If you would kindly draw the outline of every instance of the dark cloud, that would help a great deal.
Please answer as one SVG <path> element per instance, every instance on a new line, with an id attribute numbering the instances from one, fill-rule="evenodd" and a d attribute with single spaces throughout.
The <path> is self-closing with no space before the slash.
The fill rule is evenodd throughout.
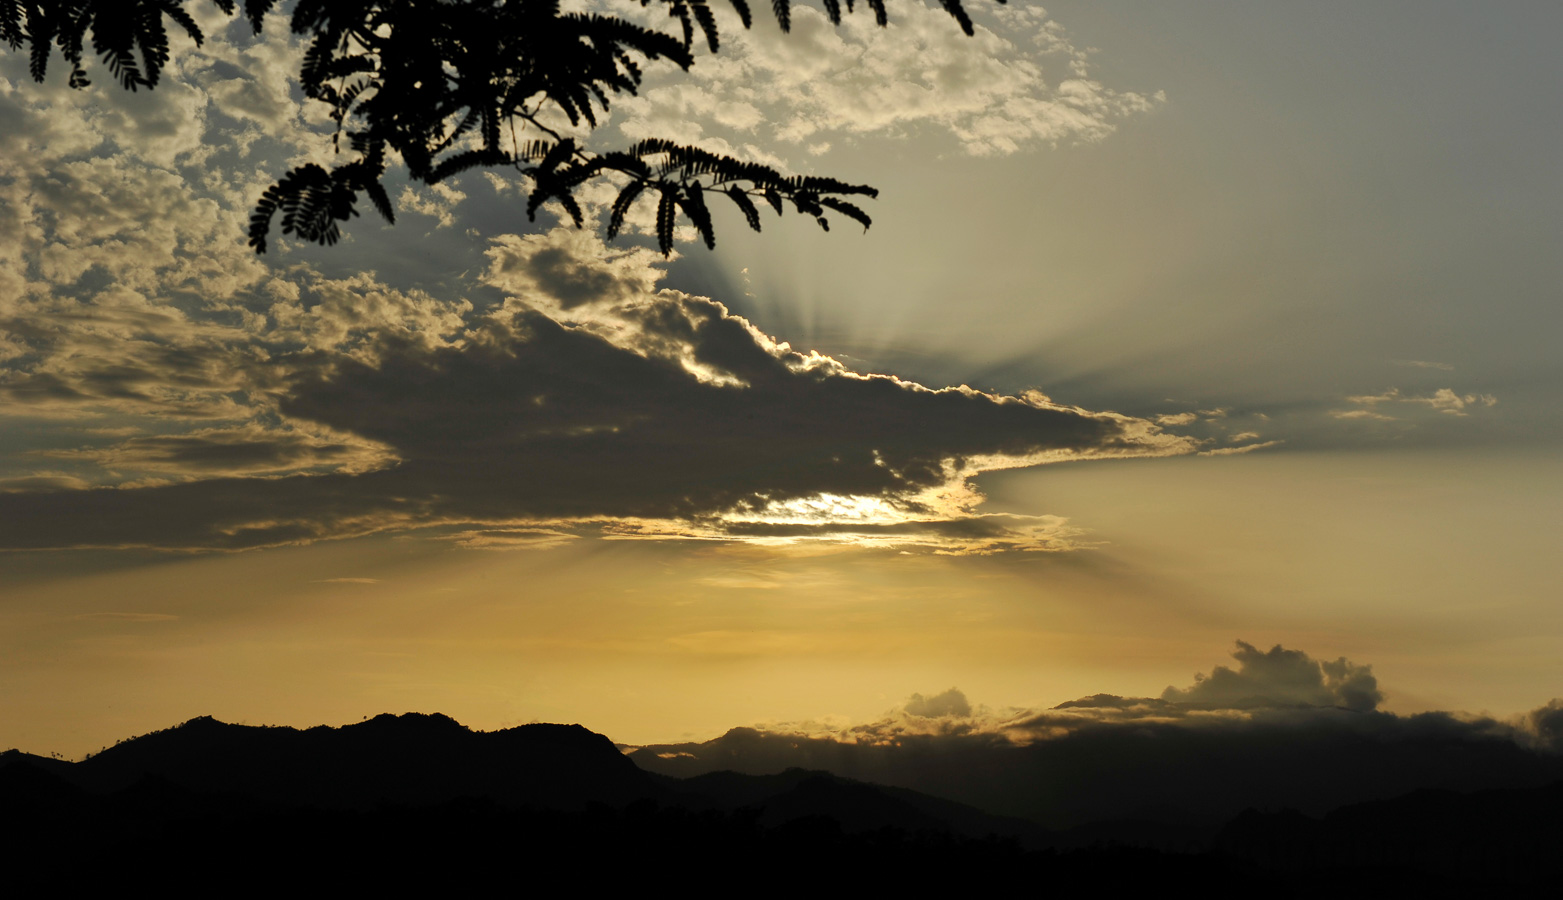
<path id="1" fill-rule="evenodd" d="M 312 468 L 337 469 L 352 472 L 376 468 L 388 462 L 387 455 L 378 448 L 358 442 L 325 438 L 295 429 L 266 429 L 253 424 L 234 428 L 205 429 L 183 434 L 133 437 L 107 447 L 46 452 L 42 455 L 64 459 L 85 459 L 113 469 L 188 475 L 236 475 L 305 470 Z"/>
<path id="2" fill-rule="evenodd" d="M 1280 647 L 1264 653 L 1240 642 L 1236 673 L 1221 666 L 1186 689 L 1168 689 L 1169 699 L 1093 695 L 1046 710 L 972 713 L 959 691 L 913 700 L 880 721 L 842 728 L 813 724 L 735 729 L 712 742 L 642 747 L 632 757 L 646 769 L 684 776 L 722 769 L 761 774 L 801 765 L 878 783 L 908 787 L 1060 827 L 1119 817 L 1217 823 L 1249 806 L 1295 808 L 1317 814 L 1346 803 L 1388 797 L 1425 787 L 1460 789 L 1541 784 L 1563 776 L 1563 701 L 1555 701 L 1514 723 L 1438 712 L 1403 717 L 1371 710 L 1377 692 L 1366 669 L 1343 660 L 1325 663 Z M 1347 700 L 1328 704 L 1299 703 L 1300 698 Z M 943 701 L 954 695 L 966 713 Z M 1242 707 L 1217 706 L 1225 697 Z M 921 718 L 933 712 L 957 718 Z"/>
<path id="3" fill-rule="evenodd" d="M 904 710 L 908 715 L 933 718 L 957 716 L 963 717 L 972 715 L 972 709 L 964 693 L 954 687 L 942 693 L 926 697 L 915 693 L 910 697 L 905 705 Z"/>
<path id="4" fill-rule="evenodd" d="M 1532 711 L 1525 716 L 1522 723 L 1523 730 L 1532 736 L 1534 744 L 1539 748 L 1556 753 L 1563 753 L 1563 699 L 1554 699 L 1544 706 Z"/>
<path id="5" fill-rule="evenodd" d="M 41 491 L 47 492 L 80 490 L 89 487 L 90 483 L 76 476 L 58 473 L 37 473 L 32 475 L 0 479 L 0 492 L 18 492 Z"/>
<path id="6" fill-rule="evenodd" d="M 403 481 L 440 485 L 479 518 L 511 516 L 684 516 L 820 494 L 884 496 L 912 494 L 948 482 L 947 461 L 999 453 L 1020 457 L 1052 451 L 1083 455 L 1131 453 L 1141 449 L 1136 436 L 1114 419 L 958 390 L 931 391 L 888 378 L 793 370 L 789 359 L 766 352 L 735 319 L 715 318 L 691 336 L 695 359 L 744 380 L 743 388 L 703 382 L 673 360 L 625 351 L 584 330 L 568 328 L 539 313 L 526 312 L 491 326 L 466 347 L 434 349 L 408 345 L 384 348 L 375 365 L 340 359 L 296 379 L 281 411 L 385 443 L 403 457 Z"/>
<path id="7" fill-rule="evenodd" d="M 1197 674 L 1195 684 L 1186 689 L 1166 688 L 1161 700 L 1193 709 L 1236 709 L 1334 706 L 1354 710 L 1373 710 L 1383 698 L 1369 666 L 1358 666 L 1342 658 L 1332 661 L 1316 661 L 1301 651 L 1287 650 L 1278 645 L 1265 653 L 1251 645 L 1239 640 L 1233 656 L 1239 663 L 1238 670 L 1218 665 L 1209 675 Z"/>
<path id="8" fill-rule="evenodd" d="M 191 476 L 252 474 L 319 465 L 334 472 L 263 480 L 212 476 L 192 484 L 0 498 L 0 547 L 137 546 L 235 548 L 433 525 L 523 528 L 566 520 L 614 520 L 656 535 L 645 522 L 684 521 L 709 536 L 834 530 L 982 552 L 1062 546 L 1066 532 L 1060 519 L 974 516 L 966 478 L 982 470 L 1060 460 L 1186 452 L 1190 447 L 1140 420 L 1057 405 L 1039 395 L 999 396 L 962 387 L 933 390 L 891 377 L 853 373 L 834 360 L 779 345 L 715 302 L 670 291 L 648 293 L 649 276 L 636 260 L 579 256 L 571 267 L 556 259 L 518 281 L 514 246 L 489 276 L 524 295 L 478 320 L 454 343 L 391 330 L 346 351 L 304 347 L 278 361 L 274 407 L 285 421 L 348 441 L 249 426 L 133 439 L 84 454 L 102 463 Z M 594 305 L 572 296 L 574 324 L 567 324 L 554 282 L 581 268 L 595 276 L 578 281 L 600 301 Z M 515 242 L 535 256 L 565 251 L 541 239 Z"/>

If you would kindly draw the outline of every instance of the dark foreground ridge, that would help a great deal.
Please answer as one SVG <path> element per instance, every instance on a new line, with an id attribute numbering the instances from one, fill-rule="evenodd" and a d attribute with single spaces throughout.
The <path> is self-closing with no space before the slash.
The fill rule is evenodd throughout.
<path id="1" fill-rule="evenodd" d="M 797 768 L 765 776 L 719 771 L 682 780 L 641 770 L 605 737 L 577 725 L 529 725 L 492 732 L 472 732 L 446 716 L 410 714 L 305 730 L 225 724 L 206 717 L 127 741 L 75 764 L 11 750 L 0 755 L 0 848 L 9 884 L 53 891 L 147 883 L 175 889 L 413 887 L 444 890 L 481 887 L 549 874 L 586 886 L 637 889 L 824 879 L 840 888 L 954 888 L 1039 878 L 1055 889 L 1128 890 L 1195 884 L 1216 895 L 1261 883 L 1278 896 L 1416 891 L 1424 895 L 1466 895 L 1542 884 L 1563 854 L 1563 785 L 1470 792 L 1422 791 L 1389 800 L 1348 805 L 1317 819 L 1292 811 L 1246 811 L 1217 829 L 1199 835 L 1153 822 L 1113 822 L 1060 831 L 912 791 Z"/>

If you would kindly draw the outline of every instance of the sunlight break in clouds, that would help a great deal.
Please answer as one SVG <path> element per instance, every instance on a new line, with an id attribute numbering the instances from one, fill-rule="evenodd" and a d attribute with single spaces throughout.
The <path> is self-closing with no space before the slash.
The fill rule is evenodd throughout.
<path id="1" fill-rule="evenodd" d="M 328 121 L 292 91 L 301 46 L 281 27 L 250 40 L 243 25 L 204 11 L 205 45 L 180 44 L 156 92 L 30 84 L 20 56 L 0 59 L 4 216 L 0 223 L 0 416 L 55 423 L 47 443 L 0 460 L 0 487 L 11 507 L 1 544 L 17 547 L 247 548 L 433 526 L 459 546 L 486 549 L 553 546 L 586 532 L 624 539 L 713 539 L 785 544 L 804 540 L 957 554 L 1082 547 L 1078 532 L 1057 516 L 984 515 L 970 479 L 981 472 L 1068 460 L 1190 453 L 1197 445 L 1143 420 L 1060 405 L 1036 391 L 1008 397 L 960 386 L 935 390 L 890 376 L 859 374 L 831 357 L 793 350 L 711 300 L 657 288 L 664 271 L 647 249 L 609 249 L 587 231 L 495 238 L 481 283 L 506 297 L 496 309 L 392 282 L 370 271 L 331 275 L 288 259 L 289 241 L 270 259 L 256 258 L 241 242 L 249 201 L 287 165 L 329 161 Z M 1041 10 L 990 10 L 975 39 L 963 37 L 944 11 L 912 2 L 887 30 L 858 15 L 834 30 L 817 11 L 800 7 L 788 36 L 762 15 L 753 37 L 731 26 L 723 54 L 701 57 L 690 80 L 658 83 L 614 106 L 621 129 L 679 127 L 695 118 L 766 145 L 829 147 L 828 135 L 906 134 L 921 124 L 944 129 L 977 155 L 1106 136 L 1114 120 L 1152 102 L 1090 81 L 1085 56 Z M 399 193 L 403 208 L 452 233 L 465 191 L 444 184 Z"/>
<path id="2" fill-rule="evenodd" d="M 131 489 L 17 491 L 0 497 L 0 544 L 14 548 L 87 546 L 237 549 L 421 528 L 455 531 L 458 545 L 484 548 L 553 546 L 581 529 L 619 538 L 752 540 L 775 544 L 811 540 L 954 553 L 1069 549 L 1076 533 L 1057 517 L 983 516 L 969 478 L 981 472 L 1064 461 L 1189 453 L 1198 445 L 1144 420 L 1059 405 L 1036 391 L 1008 397 L 961 386 L 935 390 L 890 376 L 858 374 L 830 357 L 792 350 L 713 300 L 655 287 L 664 273 L 649 250 L 610 251 L 592 232 L 558 229 L 545 234 L 497 238 L 482 280 L 505 296 L 488 310 L 386 287 L 368 276 L 333 280 L 302 273 L 305 291 L 266 286 L 267 313 L 206 351 L 265 359 L 268 364 L 235 369 L 228 392 L 247 396 L 275 424 L 211 427 L 182 434 L 112 438 L 107 446 L 49 452 L 52 464 L 70 460 L 157 474 L 175 482 Z M 117 393 L 100 390 L 77 414 L 99 417 L 114 412 Z M 155 400 L 121 400 L 137 411 Z M 38 377 L 22 365 L 15 378 Z"/>

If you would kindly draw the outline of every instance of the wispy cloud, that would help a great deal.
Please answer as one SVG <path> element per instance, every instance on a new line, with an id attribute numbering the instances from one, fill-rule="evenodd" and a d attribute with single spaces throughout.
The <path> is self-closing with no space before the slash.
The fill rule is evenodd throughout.
<path id="1" fill-rule="evenodd" d="M 1401 404 L 1418 405 L 1447 415 L 1466 416 L 1470 410 L 1491 407 L 1497 404 L 1497 398 L 1490 394 L 1460 394 L 1449 388 L 1442 388 L 1429 395 L 1414 395 L 1404 394 L 1396 387 L 1378 394 L 1352 396 L 1347 398 L 1348 402 L 1357 405 L 1360 409 L 1334 413 L 1339 418 L 1385 418 L 1384 414 L 1379 412 L 1380 407 Z"/>
<path id="2" fill-rule="evenodd" d="M 73 615 L 73 619 L 81 621 L 150 623 L 174 621 L 179 620 L 179 616 L 171 614 L 140 612 L 95 612 Z"/>
<path id="3" fill-rule="evenodd" d="M 1198 456 L 1221 456 L 1240 455 L 1284 444 L 1284 440 L 1272 440 L 1264 442 L 1217 448 L 1199 451 Z M 1234 436 L 1233 440 L 1242 440 L 1243 436 Z"/>

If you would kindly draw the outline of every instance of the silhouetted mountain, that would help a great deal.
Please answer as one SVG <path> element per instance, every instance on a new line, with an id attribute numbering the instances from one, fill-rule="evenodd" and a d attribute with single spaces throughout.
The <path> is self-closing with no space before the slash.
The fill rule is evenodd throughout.
<path id="1" fill-rule="evenodd" d="M 892 828 L 913 831 L 934 831 L 975 838 L 997 835 L 1019 840 L 1024 846 L 1039 847 L 1056 844 L 1054 833 L 1030 821 L 991 815 L 977 808 L 914 791 L 855 781 L 824 772 L 794 768 L 775 775 L 751 776 L 728 771 L 710 773 L 685 780 L 667 779 L 670 786 L 681 794 L 686 805 L 730 811 L 748 808 L 759 810 L 758 822 L 770 826 L 820 814 L 834 819 L 846 833 Z"/>
<path id="2" fill-rule="evenodd" d="M 1502 882 L 1556 869 L 1563 856 L 1563 781 L 1535 789 L 1492 789 L 1466 794 L 1441 790 L 1421 790 L 1400 797 L 1344 806 L 1317 820 L 1293 810 L 1265 813 L 1249 809 L 1220 830 L 1213 843 L 1217 849 L 1279 871 L 1333 872 L 1372 866 Z"/>
<path id="3" fill-rule="evenodd" d="M 1077 729 L 1061 736 L 1020 746 L 993 734 L 902 734 L 893 742 L 848 742 L 739 728 L 707 742 L 644 746 L 629 754 L 644 769 L 684 779 L 724 769 L 760 776 L 799 767 L 952 799 L 999 815 L 1028 819 L 1062 831 L 1116 820 L 1189 826 L 1185 833 L 1207 835 L 1246 807 L 1296 808 L 1315 816 L 1344 805 L 1433 787 L 1459 791 L 1542 785 L 1563 777 L 1563 756 L 1533 751 L 1502 735 L 1488 734 L 1436 714 L 1404 718 L 1372 712 L 1309 712 L 1205 728 L 1150 721 Z"/>
<path id="4" fill-rule="evenodd" d="M 604 737 L 577 726 L 531 725 L 491 733 L 472 732 L 442 715 L 383 716 L 344 728 L 258 728 L 200 719 L 122 743 L 77 764 L 12 752 L 0 754 L 0 845 L 14 861 L 7 873 L 18 888 L 55 892 L 156 880 L 170 890 L 218 890 L 241 872 L 252 889 L 450 891 L 493 887 L 493 879 L 546 870 L 581 878 L 580 886 L 643 890 L 668 885 L 744 884 L 782 870 L 792 879 L 826 879 L 843 889 L 961 889 L 1006 883 L 1004 873 L 1037 872 L 1052 888 L 1118 892 L 1164 889 L 1168 884 L 1221 885 L 1264 883 L 1274 896 L 1407 891 L 1443 896 L 1542 884 L 1563 854 L 1563 781 L 1548 787 L 1475 792 L 1423 791 L 1388 800 L 1348 805 L 1317 819 L 1298 812 L 1243 812 L 1213 834 L 1175 823 L 1119 820 L 1057 832 L 938 797 L 798 768 L 760 777 L 719 771 L 684 780 L 642 772 Z"/>
<path id="5" fill-rule="evenodd" d="M 407 714 L 400 716 L 385 715 L 339 728 L 260 727 L 226 724 L 206 716 L 117 744 L 62 773 L 72 782 L 95 792 L 119 791 L 150 775 L 197 791 L 245 794 L 276 805 L 310 805 L 331 808 L 366 808 L 385 803 L 424 805 L 466 797 L 484 797 L 506 804 L 580 808 L 593 801 L 619 806 L 641 797 L 662 797 L 662 788 L 619 752 L 608 739 L 577 725 L 532 724 L 493 732 L 473 732 L 444 715 Z"/>

